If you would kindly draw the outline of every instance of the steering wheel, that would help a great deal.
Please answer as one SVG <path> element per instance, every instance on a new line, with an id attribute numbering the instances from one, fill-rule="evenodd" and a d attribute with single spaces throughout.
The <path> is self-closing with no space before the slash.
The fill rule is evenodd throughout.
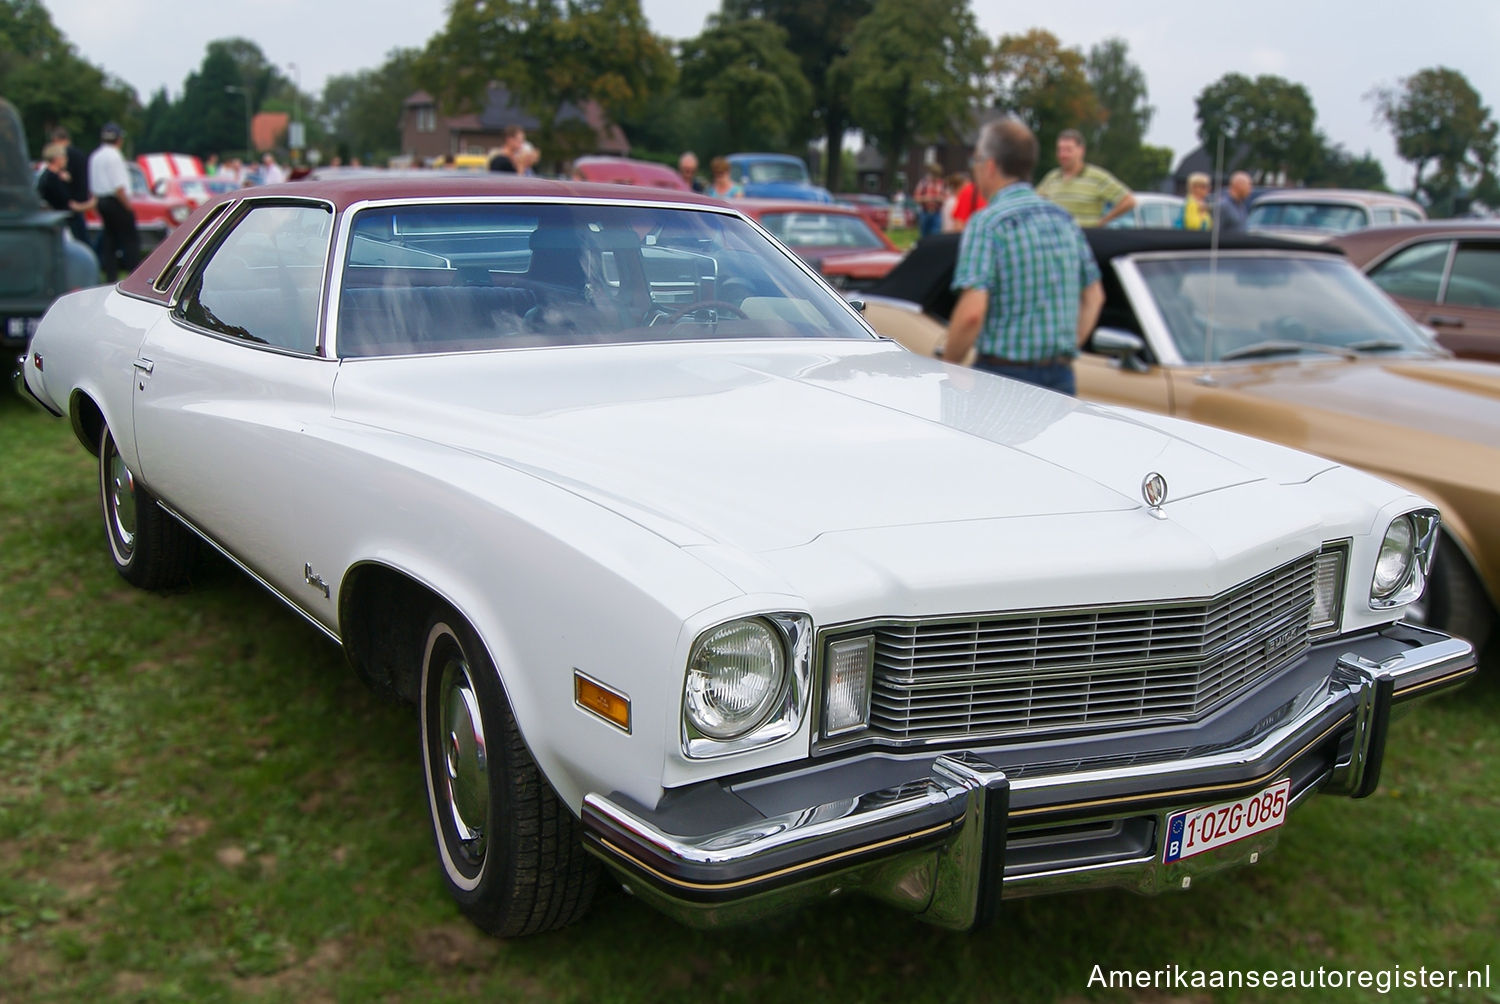
<path id="1" fill-rule="evenodd" d="M 650 318 L 647 322 L 648 326 L 653 326 L 659 323 L 669 325 L 677 323 L 690 314 L 702 310 L 711 309 L 730 314 L 738 319 L 748 319 L 748 315 L 739 307 L 730 302 L 718 300 L 703 300 L 686 305 L 673 312 L 667 312 L 661 307 L 653 307 L 650 312 Z"/>

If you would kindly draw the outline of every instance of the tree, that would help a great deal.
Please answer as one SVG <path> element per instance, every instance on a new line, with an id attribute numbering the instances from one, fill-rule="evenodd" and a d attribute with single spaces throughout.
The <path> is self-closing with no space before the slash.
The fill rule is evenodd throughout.
<path id="1" fill-rule="evenodd" d="M 1090 161 L 1104 166 L 1132 188 L 1141 189 L 1152 188 L 1170 172 L 1170 150 L 1162 157 L 1163 148 L 1145 146 L 1144 139 L 1155 110 L 1147 101 L 1147 88 L 1143 71 L 1129 59 L 1127 43 L 1123 39 L 1111 38 L 1091 48 L 1086 61 L 1086 76 L 1102 111 L 1102 119 L 1090 133 L 1086 133 Z"/>
<path id="2" fill-rule="evenodd" d="M 914 136 L 949 136 L 964 131 L 979 97 L 980 78 L 984 72 L 987 46 L 966 0 L 877 0 L 873 10 L 857 24 L 843 69 L 850 82 L 850 108 L 853 122 L 875 140 L 885 157 L 882 191 L 892 191 L 898 166 Z"/>
<path id="3" fill-rule="evenodd" d="M 51 20 L 51 16 L 39 0 L 0 0 L 0 92 L 18 108 L 32 155 L 38 155 L 56 126 L 67 127 L 77 145 L 88 149 L 105 123 L 114 120 L 133 132 L 138 101 L 133 89 L 81 58 Z"/>
<path id="4" fill-rule="evenodd" d="M 787 32 L 789 48 L 797 57 L 812 89 L 812 115 L 803 121 L 791 123 L 793 139 L 806 140 L 820 133 L 825 141 L 824 185 L 835 191 L 840 187 L 844 136 L 851 123 L 850 96 L 851 83 L 840 59 L 850 52 L 850 42 L 856 25 L 872 8 L 874 0 L 723 0 L 721 18 L 725 22 L 757 18 L 774 22 Z"/>
<path id="5" fill-rule="evenodd" d="M 1396 88 L 1378 88 L 1372 94 L 1379 116 L 1389 124 L 1400 156 L 1414 165 L 1413 190 L 1427 195 L 1435 215 L 1447 215 L 1466 186 L 1473 186 L 1480 198 L 1490 202 L 1496 194 L 1495 170 L 1497 127 L 1478 94 L 1459 71 L 1436 66 L 1402 79 Z M 1433 175 L 1423 178 L 1428 163 L 1434 165 Z"/>
<path id="6" fill-rule="evenodd" d="M 1384 191 L 1388 190 L 1382 165 L 1368 150 L 1358 159 L 1340 144 L 1332 143 L 1319 131 L 1315 137 L 1319 153 L 1312 167 L 1303 179 L 1310 186 Z"/>
<path id="7" fill-rule="evenodd" d="M 586 151 L 594 144 L 593 132 L 581 123 L 558 123 L 561 107 L 596 101 L 609 121 L 639 110 L 671 87 L 676 69 L 667 43 L 650 32 L 638 0 L 452 0 L 446 27 L 429 42 L 416 67 L 417 79 L 450 110 L 480 107 L 491 82 L 502 83 L 519 104 L 539 120 L 538 136 L 543 147 L 561 160 Z"/>
<path id="8" fill-rule="evenodd" d="M 1235 72 L 1206 87 L 1196 99 L 1198 134 L 1206 150 L 1214 151 L 1221 136 L 1227 150 L 1244 149 L 1241 167 L 1263 182 L 1279 173 L 1291 180 L 1302 180 L 1314 166 L 1320 153 L 1314 130 L 1316 113 L 1306 88 L 1275 75 L 1260 75 L 1253 80 Z"/>
<path id="9" fill-rule="evenodd" d="M 1084 54 L 1076 48 L 1064 48 L 1056 36 L 1042 29 L 1034 29 L 1023 35 L 1003 35 L 991 61 L 996 83 L 996 106 L 1015 115 L 1027 124 L 1036 136 L 1039 144 L 1039 174 L 1055 166 L 1056 137 L 1063 129 L 1076 128 L 1086 136 L 1099 127 L 1107 116 L 1086 76 Z"/>
<path id="10" fill-rule="evenodd" d="M 405 100 L 416 90 L 415 65 L 420 53 L 418 49 L 394 49 L 380 67 L 328 78 L 321 100 L 323 126 L 335 147 L 345 156 L 357 156 L 370 163 L 382 162 L 401 150 L 401 120 Z"/>
<path id="11" fill-rule="evenodd" d="M 214 153 L 245 149 L 247 131 L 245 99 L 243 95 L 226 89 L 232 87 L 243 87 L 240 69 L 230 51 L 222 42 L 212 42 L 207 46 L 202 65 L 185 80 L 183 94 L 174 111 L 177 125 L 173 149 L 202 157 Z"/>
<path id="12" fill-rule="evenodd" d="M 794 55 L 788 50 L 786 31 L 769 21 L 746 20 L 725 23 L 719 20 L 700 35 L 681 44 L 679 89 L 686 98 L 704 98 L 705 110 L 724 123 L 724 140 L 732 150 L 784 148 L 792 136 L 790 126 L 808 115 L 812 91 Z"/>

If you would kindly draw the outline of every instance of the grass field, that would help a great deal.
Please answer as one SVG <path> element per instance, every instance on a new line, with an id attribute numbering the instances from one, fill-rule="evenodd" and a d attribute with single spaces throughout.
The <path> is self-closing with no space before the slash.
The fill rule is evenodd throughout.
<path id="1" fill-rule="evenodd" d="M 0 398 L 0 929 L 0 1001 L 354 1000 L 919 1002 L 1090 999 L 1172 1002 L 1229 999 L 1500 1001 L 1500 662 L 1492 653 L 1480 682 L 1420 707 L 1396 725 L 1381 790 L 1369 800 L 1315 799 L 1293 817 L 1277 850 L 1256 867 L 1200 880 L 1190 893 L 1148 899 L 1114 891 L 1011 902 L 996 925 L 972 935 L 943 932 L 859 899 L 835 901 L 767 925 L 710 934 L 678 927 L 610 886 L 585 922 L 564 932 L 508 943 L 478 935 L 451 908 L 432 857 L 413 714 L 364 693 L 332 645 L 222 561 L 203 559 L 190 590 L 162 596 L 130 589 L 105 557 L 92 462 L 67 428 L 3 394 Z M 1106 969 L 1470 969 L 1491 966 L 1491 990 L 1162 991 L 1131 993 L 1088 986 L 1094 965 Z"/>

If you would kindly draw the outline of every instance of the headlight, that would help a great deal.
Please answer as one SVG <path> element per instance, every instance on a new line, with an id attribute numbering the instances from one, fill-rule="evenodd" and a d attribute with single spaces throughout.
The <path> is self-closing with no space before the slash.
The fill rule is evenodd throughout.
<path id="1" fill-rule="evenodd" d="M 778 742 L 798 731 L 804 715 L 811 661 L 812 621 L 803 613 L 771 613 L 731 621 L 703 631 L 690 650 L 683 694 L 683 751 L 689 758 L 700 759 L 734 754 Z"/>
<path id="2" fill-rule="evenodd" d="M 173 206 L 169 211 L 169 215 L 174 225 L 182 223 L 190 214 L 190 208 L 183 206 Z"/>
<path id="3" fill-rule="evenodd" d="M 1373 609 L 1386 609 L 1412 602 L 1421 596 L 1436 548 L 1439 521 L 1437 511 L 1428 509 L 1397 516 L 1387 529 L 1377 556 L 1370 586 L 1370 604 Z"/>
<path id="4" fill-rule="evenodd" d="M 1378 599 L 1388 599 L 1406 582 L 1414 560 L 1414 540 L 1415 536 L 1410 518 L 1403 516 L 1392 522 L 1387 530 L 1378 555 L 1372 581 L 1372 596 Z"/>
<path id="5" fill-rule="evenodd" d="M 763 723 L 774 708 L 786 682 L 786 659 L 780 638 L 770 625 L 758 620 L 739 620 L 715 628 L 699 640 L 689 661 L 684 704 L 689 722 L 705 737 L 723 741 L 739 738 Z"/>

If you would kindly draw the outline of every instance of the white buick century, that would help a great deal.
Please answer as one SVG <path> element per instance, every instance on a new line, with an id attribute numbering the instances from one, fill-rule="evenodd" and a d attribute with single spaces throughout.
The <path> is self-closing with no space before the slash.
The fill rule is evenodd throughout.
<path id="1" fill-rule="evenodd" d="M 1145 891 L 1187 887 L 1195 875 L 1260 859 L 1296 805 L 1315 792 L 1362 797 L 1377 786 L 1393 708 L 1464 681 L 1475 669 L 1471 645 L 1400 621 L 1422 591 L 1439 524 L 1426 500 L 1325 460 L 1180 421 L 1097 406 L 916 356 L 877 336 L 813 271 L 731 207 L 690 196 L 522 179 L 355 176 L 242 191 L 203 207 L 124 284 L 66 295 L 44 318 L 17 377 L 21 391 L 70 424 L 97 460 L 105 540 L 120 575 L 150 590 L 184 581 L 198 541 L 219 550 L 339 645 L 372 687 L 415 702 L 440 868 L 460 908 L 480 927 L 507 937 L 559 927 L 586 911 L 602 862 L 636 896 L 692 924 L 751 920 L 818 897 L 857 891 L 955 929 L 985 922 L 1004 897 L 1109 884 Z"/>

